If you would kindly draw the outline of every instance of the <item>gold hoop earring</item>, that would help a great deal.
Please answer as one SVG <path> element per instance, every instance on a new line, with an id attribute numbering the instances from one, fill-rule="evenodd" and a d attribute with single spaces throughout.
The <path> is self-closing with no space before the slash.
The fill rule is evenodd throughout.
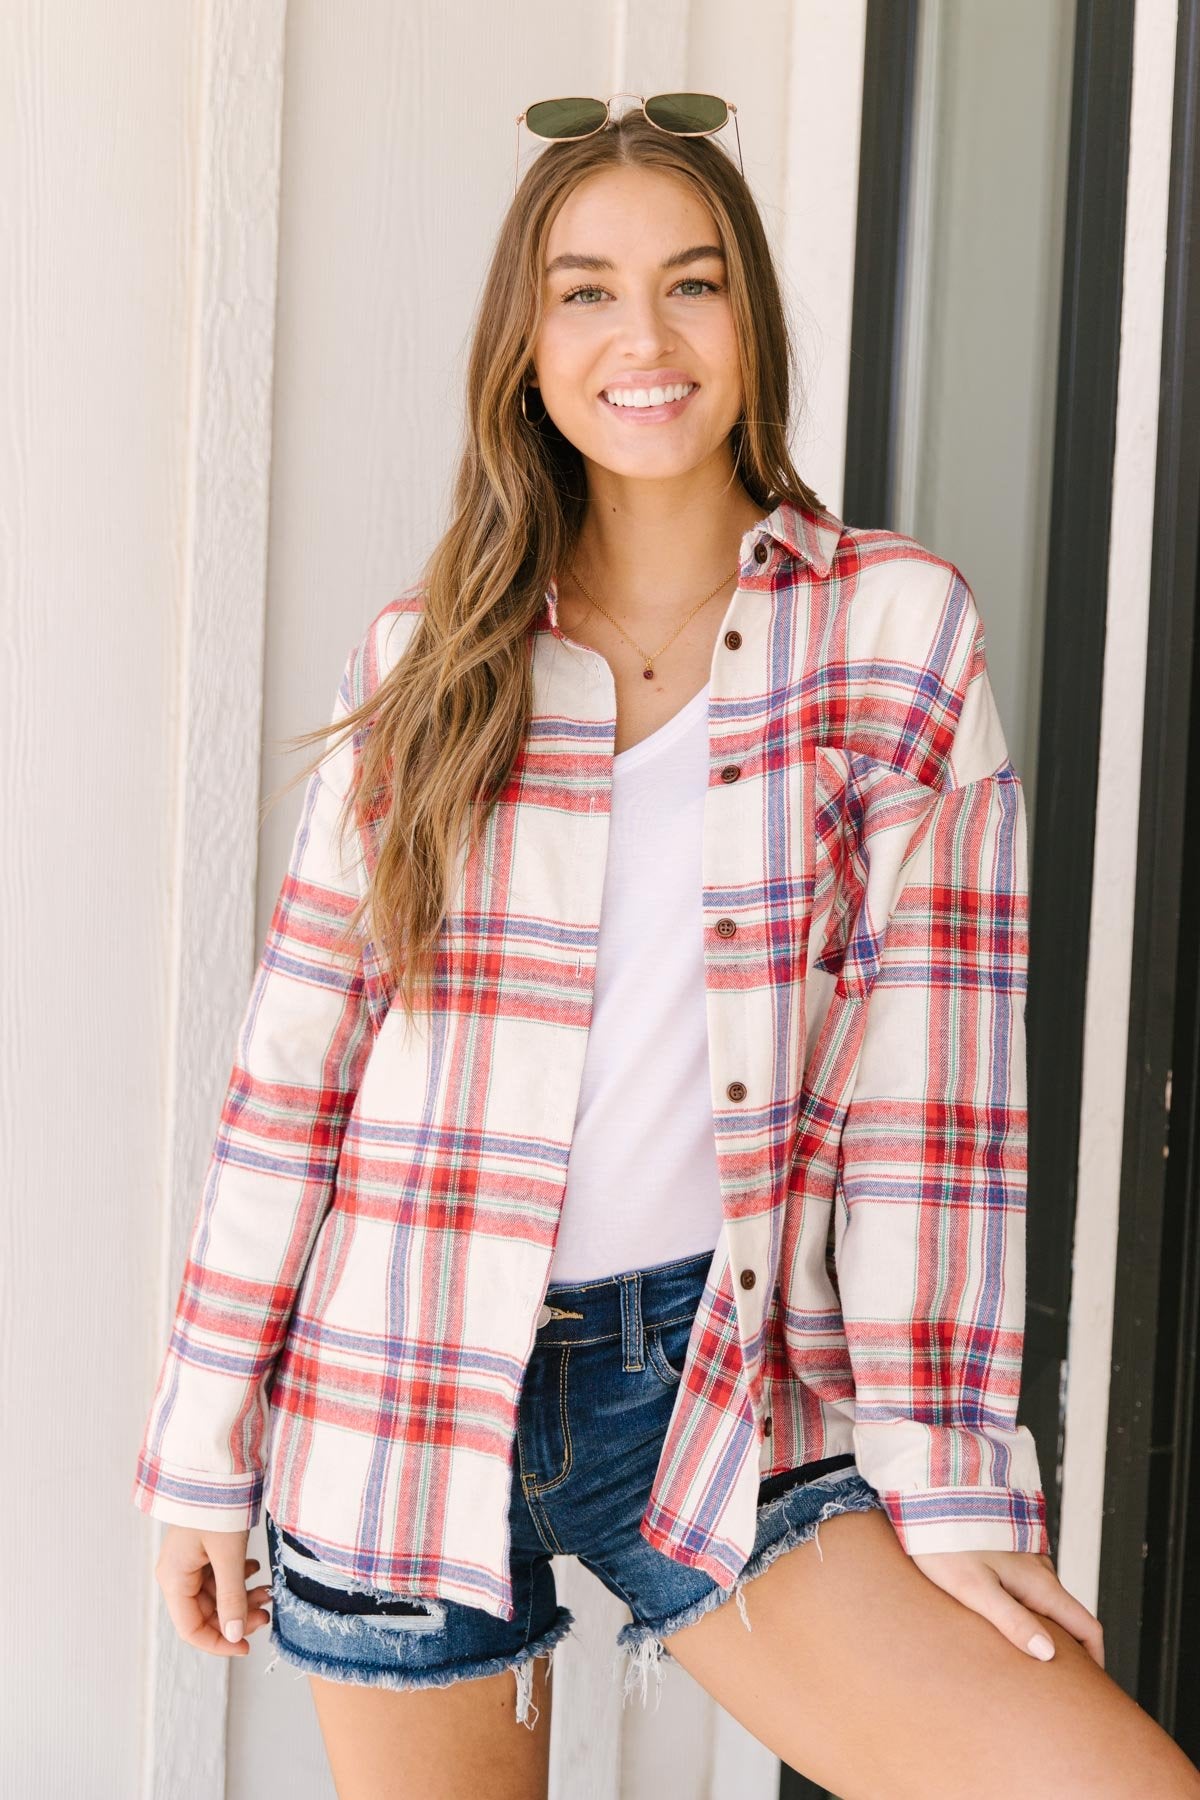
<path id="1" fill-rule="evenodd" d="M 521 410 L 526 422 L 532 424 L 540 424 L 548 416 L 543 401 L 543 413 L 539 419 L 531 420 L 526 409 L 526 394 L 529 388 L 537 385 L 533 383 L 523 383 L 521 389 Z"/>

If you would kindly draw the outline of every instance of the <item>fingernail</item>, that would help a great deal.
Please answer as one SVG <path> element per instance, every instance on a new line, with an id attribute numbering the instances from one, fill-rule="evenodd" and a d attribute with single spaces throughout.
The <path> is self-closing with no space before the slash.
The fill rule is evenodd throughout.
<path id="1" fill-rule="evenodd" d="M 229 1642 L 239 1642 L 243 1636 L 243 1622 L 236 1620 L 231 1620 L 224 1627 L 224 1635 Z"/>
<path id="2" fill-rule="evenodd" d="M 1050 1660 L 1055 1654 L 1054 1646 L 1051 1640 L 1043 1634 L 1039 1633 L 1031 1638 L 1028 1645 L 1029 1650 L 1036 1656 L 1043 1660 Z"/>

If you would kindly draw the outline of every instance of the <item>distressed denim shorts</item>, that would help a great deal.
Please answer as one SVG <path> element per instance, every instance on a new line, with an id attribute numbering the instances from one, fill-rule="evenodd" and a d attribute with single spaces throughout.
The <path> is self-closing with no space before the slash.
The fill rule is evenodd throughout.
<path id="1" fill-rule="evenodd" d="M 623 1701 L 639 1681 L 644 1706 L 650 1668 L 661 1685 L 661 1659 L 674 1660 L 661 1640 L 734 1596 L 749 1630 L 742 1587 L 783 1552 L 815 1536 L 820 1522 L 842 1512 L 882 1509 L 883 1502 L 847 1453 L 776 1474 L 760 1484 L 757 1534 L 752 1552 L 732 1589 L 723 1589 L 704 1572 L 675 1562 L 648 1544 L 639 1531 L 683 1369 L 691 1328 L 713 1252 L 575 1284 L 551 1282 L 520 1396 L 510 1511 L 514 1619 L 505 1622 L 482 1609 L 440 1597 L 405 1597 L 379 1591 L 321 1561 L 300 1539 L 265 1514 L 273 1596 L 270 1637 L 276 1660 L 328 1679 L 393 1689 L 432 1687 L 512 1669 L 517 1683 L 517 1719 L 533 1728 L 538 1713 L 531 1700 L 533 1658 L 550 1654 L 574 1624 L 574 1614 L 558 1603 L 552 1557 L 573 1555 L 631 1610 L 631 1620 L 619 1630 L 614 1665 L 626 1658 Z"/>

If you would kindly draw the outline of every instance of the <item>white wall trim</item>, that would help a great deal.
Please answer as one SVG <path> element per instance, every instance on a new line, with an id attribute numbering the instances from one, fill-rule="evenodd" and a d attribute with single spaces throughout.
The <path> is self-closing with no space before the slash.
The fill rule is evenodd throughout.
<path id="1" fill-rule="evenodd" d="M 185 540 L 181 550 L 182 591 L 169 970 L 169 1092 L 164 1139 L 162 1247 L 158 1304 L 159 1342 L 165 1341 L 255 953 L 257 851 L 286 0 L 208 0 L 197 28 L 199 82 L 192 248 Z M 225 1794 L 229 1661 L 200 1654 L 177 1637 L 154 1579 L 149 1580 L 142 1794 L 216 1800 Z M 147 1534 L 148 1555 L 156 1559 L 160 1527 Z"/>
<path id="2" fill-rule="evenodd" d="M 908 531 L 917 516 L 920 497 L 921 446 L 925 445 L 932 275 L 938 193 L 939 158 L 944 152 L 938 129 L 942 106 L 943 39 L 945 31 L 945 0 L 922 0 L 917 22 L 914 80 L 913 130 L 902 300 L 905 321 L 899 374 L 896 437 L 898 449 L 893 512 L 901 530 Z"/>
<path id="3" fill-rule="evenodd" d="M 844 506 L 846 441 L 857 226 L 867 0 L 795 0 L 789 11 L 787 110 L 778 254 L 791 321 L 799 345 L 804 404 L 792 453 L 800 474 L 836 513 Z"/>

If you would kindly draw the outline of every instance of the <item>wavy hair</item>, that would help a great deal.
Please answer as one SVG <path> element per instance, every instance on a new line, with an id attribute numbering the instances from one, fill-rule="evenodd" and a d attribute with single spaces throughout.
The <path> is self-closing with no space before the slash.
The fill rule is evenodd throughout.
<path id="1" fill-rule="evenodd" d="M 420 571 L 421 613 L 404 652 L 375 690 L 338 720 L 285 740 L 292 748 L 359 732 L 362 749 L 340 818 L 343 837 L 351 817 L 377 847 L 365 891 L 346 930 L 349 942 L 369 913 L 371 955 L 412 1020 L 421 992 L 431 987 L 461 845 L 478 846 L 489 812 L 520 757 L 530 720 L 532 634 L 553 573 L 570 560 L 588 502 L 582 456 L 546 415 L 528 423 L 520 403 L 542 312 L 542 271 L 549 232 L 564 201 L 586 177 L 611 166 L 633 165 L 668 173 L 686 182 L 714 217 L 723 249 L 743 385 L 744 407 L 731 432 L 735 479 L 765 512 L 785 500 L 817 509 L 823 504 L 793 468 L 789 451 L 789 410 L 797 363 L 776 271 L 755 199 L 733 160 L 708 137 L 676 137 L 656 128 L 635 108 L 588 138 L 548 145 L 526 171 L 498 233 L 471 337 L 466 382 L 466 432 L 452 491 L 452 520 Z M 311 763 L 287 787 L 313 773 Z"/>

